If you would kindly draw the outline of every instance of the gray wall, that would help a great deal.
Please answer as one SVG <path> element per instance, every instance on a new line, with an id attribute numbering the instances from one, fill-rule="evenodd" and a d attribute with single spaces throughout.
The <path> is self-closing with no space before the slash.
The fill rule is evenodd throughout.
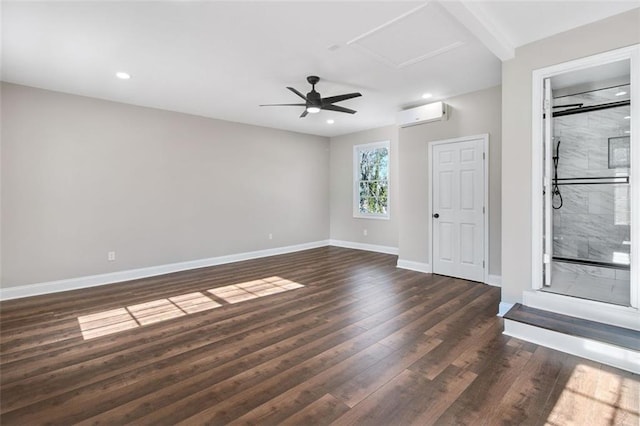
<path id="1" fill-rule="evenodd" d="M 504 141 L 502 149 L 503 164 L 502 169 L 502 226 L 504 230 L 502 245 L 502 301 L 507 302 L 522 302 L 522 291 L 531 289 L 532 280 L 531 275 L 531 161 L 531 99 L 532 70 L 603 52 L 640 42 L 640 8 L 529 44 L 517 49 L 515 58 L 503 63 L 502 107 L 502 134 Z"/>
<path id="2" fill-rule="evenodd" d="M 430 236 L 428 234 L 428 223 L 430 219 L 428 197 L 429 171 L 428 142 L 486 133 L 489 133 L 489 156 L 488 160 L 489 182 L 489 274 L 500 275 L 501 268 L 501 141 L 501 90 L 499 86 L 444 100 L 450 107 L 450 118 L 446 121 L 429 123 L 400 129 L 399 145 L 400 197 L 399 258 L 403 260 L 429 263 Z"/>
<path id="3" fill-rule="evenodd" d="M 7 287 L 171 263 L 323 240 L 329 238 L 329 140 L 325 138 L 122 104 L 2 83 L 2 213 L 2 286 Z M 116 262 L 107 262 L 107 253 L 116 250 Z"/>
<path id="4" fill-rule="evenodd" d="M 330 154 L 330 180 L 331 194 L 330 233 L 331 239 L 393 247 L 398 248 L 399 199 L 398 194 L 398 128 L 393 125 L 332 138 L 331 137 Z M 390 210 L 390 220 L 353 218 L 353 145 L 389 140 L 390 142 Z M 366 228 L 368 236 L 362 235 Z"/>

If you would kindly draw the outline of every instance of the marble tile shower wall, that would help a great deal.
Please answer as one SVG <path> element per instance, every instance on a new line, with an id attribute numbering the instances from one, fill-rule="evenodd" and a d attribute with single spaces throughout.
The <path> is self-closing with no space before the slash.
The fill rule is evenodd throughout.
<path id="1" fill-rule="evenodd" d="M 563 207 L 553 211 L 554 255 L 559 256 L 608 262 L 627 263 L 630 250 L 630 219 L 629 184 L 602 184 L 600 185 L 563 185 L 559 187 L 562 195 Z M 630 114 L 629 106 L 621 107 L 554 118 L 554 143 L 561 142 L 558 169 L 558 178 L 628 176 L 629 168 L 609 168 L 609 137 L 629 136 L 624 131 L 629 129 L 629 121 L 624 118 Z"/>

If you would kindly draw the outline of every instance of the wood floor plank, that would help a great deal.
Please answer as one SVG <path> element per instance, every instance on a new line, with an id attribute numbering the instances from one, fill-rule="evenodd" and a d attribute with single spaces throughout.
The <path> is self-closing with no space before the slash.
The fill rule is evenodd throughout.
<path id="1" fill-rule="evenodd" d="M 11 384 L 7 385 L 6 389 L 11 392 L 12 398 L 8 398 L 6 402 L 6 408 L 11 409 L 16 408 L 16 404 L 20 403 L 24 404 L 26 396 L 34 403 L 38 395 L 49 397 L 54 393 L 54 388 L 60 388 L 60 382 L 72 381 L 74 387 L 78 387 L 116 374 L 147 363 L 147 359 L 151 356 L 157 361 L 176 356 L 187 351 L 192 351 L 203 345 L 209 345 L 211 341 L 207 334 L 201 333 L 205 330 L 201 327 L 196 333 L 184 334 L 179 338 L 172 338 L 172 345 L 167 345 L 162 341 L 154 341 L 141 345 L 134 351 L 128 350 L 131 359 L 124 357 L 118 352 L 113 353 L 100 357 L 93 358 L 59 369 L 53 373 L 42 374 L 25 379 L 15 385 Z M 288 311 L 303 315 L 309 311 L 305 305 L 298 305 L 296 310 Z M 281 322 L 285 324 L 290 321 L 291 317 L 285 317 Z M 221 328 L 213 330 L 224 336 Z M 229 320 L 230 325 L 234 324 L 235 320 Z M 336 304 L 330 301 L 331 305 Z"/>
<path id="2" fill-rule="evenodd" d="M 459 279 L 396 268 L 397 256 L 333 247 L 322 248 L 61 293 L 0 302 L 0 425 L 190 424 L 368 424 L 375 425 L 418 424 L 569 424 L 573 423 L 639 425 L 640 385 L 639 376 L 502 335 L 502 319 L 496 316 L 501 289 Z M 232 303 L 207 291 L 230 286 L 254 292 L 254 299 Z M 121 324 L 130 314 L 137 326 L 129 329 Z M 288 291 L 274 290 L 274 282 L 286 283 Z"/>
<path id="3" fill-rule="evenodd" d="M 373 364 L 390 353 L 392 349 L 378 343 L 372 345 L 297 385 L 283 392 L 231 422 L 230 424 L 280 424 L 283 420 L 317 400 L 338 384 L 349 381 L 351 377 L 368 368 Z"/>
<path id="4" fill-rule="evenodd" d="M 325 394 L 324 396 L 300 410 L 297 413 L 282 421 L 280 425 L 284 426 L 315 425 L 321 426 L 330 424 L 336 419 L 350 409 L 350 408 L 330 394 Z"/>
<path id="5" fill-rule="evenodd" d="M 474 286 L 463 292 L 457 291 L 457 296 L 453 299 L 439 299 L 434 302 L 437 307 L 391 335 L 382 341 L 383 344 L 393 347 L 401 347 L 406 343 L 414 340 L 426 332 L 429 332 L 429 336 L 437 338 L 444 333 L 437 333 L 443 325 L 459 318 L 458 312 L 468 312 L 468 317 L 470 317 L 475 321 L 486 316 L 486 304 L 495 304 L 496 299 L 496 295 L 481 286 Z M 465 325 L 470 323 L 463 320 Z M 464 305 L 465 309 L 461 310 Z"/>
<path id="6" fill-rule="evenodd" d="M 409 370 L 405 370 L 335 421 L 335 425 L 368 424 L 396 424 L 400 425 L 417 424 L 428 424 L 433 419 L 437 419 L 467 386 L 477 377 L 474 373 L 451 366 L 434 381 L 428 379 L 423 375 Z"/>
<path id="7" fill-rule="evenodd" d="M 331 336 L 339 335 L 349 325 L 348 316 L 353 313 L 346 312 L 345 321 L 329 324 L 321 320 L 316 324 L 308 319 L 302 319 L 299 328 L 280 330 L 261 336 L 267 339 L 255 342 L 249 336 L 249 347 L 245 339 L 235 340 L 232 344 L 214 345 L 212 349 L 195 350 L 178 357 L 169 358 L 161 362 L 157 362 L 140 369 L 113 376 L 106 380 L 95 382 L 81 389 L 81 392 L 68 391 L 56 397 L 41 401 L 37 406 L 45 410 L 49 406 L 58 407 L 62 401 L 71 401 L 78 409 L 77 413 L 68 409 L 48 409 L 50 416 L 64 416 L 59 420 L 72 421 L 110 409 L 115 405 L 133 399 L 132 405 L 136 404 L 135 398 L 146 395 L 158 389 L 172 390 L 171 397 L 176 399 L 181 391 L 187 393 L 191 390 L 211 384 L 216 372 L 224 378 L 230 376 L 237 369 L 249 364 L 260 364 L 277 355 L 293 354 L 290 350 L 305 344 L 315 344 L 329 338 L 328 333 L 337 329 Z M 149 385 L 142 388 L 137 386 L 137 378 L 143 376 Z M 106 389 L 112 397 L 105 402 L 101 396 Z M 162 397 L 162 392 L 152 394 L 157 399 Z M 23 412 L 11 412 L 9 416 L 19 415 Z M 192 388 L 187 387 L 191 383 L 197 384 Z M 24 411 L 28 413 L 30 406 L 26 406 Z M 178 386 L 168 386 L 180 382 Z M 150 402 L 145 401 L 148 407 Z M 165 404 L 164 400 L 160 406 Z"/>
<path id="8" fill-rule="evenodd" d="M 412 364 L 409 368 L 410 370 L 424 374 L 427 378 L 432 379 L 436 377 L 442 372 L 470 347 L 472 347 L 477 339 L 482 339 L 482 336 L 486 333 L 494 334 L 496 330 L 500 328 L 500 320 L 496 317 L 490 317 L 470 326 L 461 324 L 457 328 L 457 333 L 420 359 Z"/>
<path id="9" fill-rule="evenodd" d="M 191 339 L 209 332 L 219 334 L 245 320 L 252 322 L 264 323 L 265 320 L 275 320 L 282 316 L 281 312 L 277 315 L 273 315 L 272 310 L 275 306 L 272 300 L 266 300 L 261 303 L 243 305 L 242 310 L 235 310 L 231 307 L 224 311 L 210 313 L 206 316 L 194 316 L 188 318 L 192 321 L 186 322 L 174 321 L 163 325 L 159 333 L 154 333 L 154 342 L 143 342 L 154 344 L 162 343 L 162 339 L 169 339 L 175 344 L 175 336 L 180 335 L 182 339 L 191 343 Z M 334 290 L 328 289 L 311 294 L 293 295 L 275 304 L 288 314 L 293 312 L 287 307 L 294 306 L 296 310 L 304 311 L 318 308 L 320 299 L 324 303 L 334 304 L 349 303 L 352 296 L 344 296 Z M 87 358 L 94 359 L 105 354 L 114 354 L 120 349 L 129 351 L 132 342 L 139 342 L 140 338 L 137 334 L 143 334 L 146 329 L 142 328 L 125 336 L 121 342 L 120 335 L 116 335 L 110 340 L 102 340 L 98 342 L 82 342 L 83 346 L 91 349 L 85 352 Z M 55 361 L 62 362 L 65 358 L 61 355 L 65 352 L 74 352 L 68 348 L 61 351 L 56 349 L 47 354 L 55 353 Z M 50 369 L 55 367 L 45 356 L 40 358 L 46 360 L 45 366 Z M 12 378 L 11 374 L 3 376 L 3 383 L 9 383 Z M 7 370 L 16 371 L 20 366 L 9 364 Z M 20 361 L 32 362 L 37 361 L 34 357 L 30 358 L 25 354 L 25 359 Z M 41 374 L 47 372 L 47 368 L 38 372 Z M 118 340 L 119 344 L 113 345 L 114 340 Z M 63 365 L 54 365 L 59 369 Z M 77 362 L 77 357 L 72 360 Z M 72 365 L 68 362 L 65 366 Z"/>
<path id="10" fill-rule="evenodd" d="M 522 370 L 533 354 L 522 349 L 504 344 L 505 337 L 500 334 L 493 334 L 493 340 L 488 344 L 483 340 L 478 340 L 478 346 L 470 348 L 451 364 L 466 370 L 474 372 L 478 377 L 437 419 L 438 424 L 466 424 L 470 425 L 481 424 L 493 415 L 493 411 L 503 398 L 513 383 L 518 380 Z"/>
<path id="11" fill-rule="evenodd" d="M 544 409 L 554 391 L 561 391 L 564 387 L 563 381 L 558 382 L 558 378 L 562 375 L 562 371 L 572 371 L 577 364 L 577 359 L 569 359 L 569 355 L 539 346 L 521 371 L 517 381 L 513 382 L 499 404 L 496 405 L 492 415 L 488 419 L 489 424 L 500 422 L 523 425 L 538 425 L 548 416 Z"/>
<path id="12" fill-rule="evenodd" d="M 389 355 L 362 373 L 332 390 L 331 393 L 347 405 L 352 408 L 395 377 L 401 373 L 416 361 L 424 356 L 440 344 L 443 340 L 423 336 L 420 340 L 414 342 L 394 351 Z"/>

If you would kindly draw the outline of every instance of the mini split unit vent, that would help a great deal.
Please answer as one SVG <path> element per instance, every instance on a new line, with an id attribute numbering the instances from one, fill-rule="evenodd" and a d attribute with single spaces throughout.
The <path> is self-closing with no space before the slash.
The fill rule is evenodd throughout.
<path id="1" fill-rule="evenodd" d="M 433 121 L 442 121 L 448 119 L 448 105 L 442 102 L 433 103 L 401 111 L 397 113 L 396 122 L 401 127 L 406 127 Z"/>

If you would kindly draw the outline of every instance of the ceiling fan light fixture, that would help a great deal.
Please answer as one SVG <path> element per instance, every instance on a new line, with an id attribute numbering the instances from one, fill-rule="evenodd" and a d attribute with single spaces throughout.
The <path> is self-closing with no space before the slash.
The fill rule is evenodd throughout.
<path id="1" fill-rule="evenodd" d="M 334 104 L 336 103 L 362 96 L 361 94 L 357 92 L 322 98 L 320 94 L 315 89 L 315 85 L 321 80 L 316 76 L 308 76 L 307 79 L 308 83 L 312 85 L 311 91 L 306 94 L 306 96 L 299 91 L 292 87 L 285 87 L 304 101 L 304 103 L 290 104 L 263 104 L 259 106 L 304 106 L 305 109 L 300 116 L 300 118 L 305 118 L 309 113 L 314 114 L 318 113 L 322 110 L 326 110 L 351 114 L 355 114 L 357 111 Z"/>

